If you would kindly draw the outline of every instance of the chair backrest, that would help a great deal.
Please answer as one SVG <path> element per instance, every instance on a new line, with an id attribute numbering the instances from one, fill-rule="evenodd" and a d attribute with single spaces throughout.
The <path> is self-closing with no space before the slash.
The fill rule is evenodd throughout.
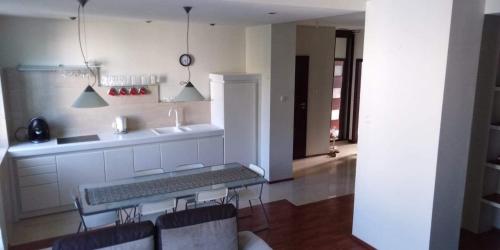
<path id="1" fill-rule="evenodd" d="M 142 176 L 147 176 L 151 175 L 160 174 L 164 173 L 164 170 L 162 169 L 153 169 L 149 170 L 146 170 L 135 172 L 135 176 L 137 177 Z"/>
<path id="2" fill-rule="evenodd" d="M 200 163 L 195 163 L 197 164 L 190 164 L 177 166 L 175 169 L 176 171 L 180 171 L 194 169 L 200 168 L 204 167 L 204 165 Z"/>
<path id="3" fill-rule="evenodd" d="M 228 188 L 220 188 L 222 189 L 217 189 L 213 190 L 205 191 L 198 192 L 196 195 L 196 202 L 205 202 L 212 201 L 225 198 L 228 196 Z"/>
<path id="4" fill-rule="evenodd" d="M 116 211 L 111 211 L 90 215 L 83 215 L 80 200 L 78 197 L 74 197 L 74 204 L 77 209 L 83 223 L 86 228 L 90 229 L 112 224 L 115 224 L 117 220 L 120 220 Z"/>
<path id="5" fill-rule="evenodd" d="M 237 210 L 231 203 L 219 206 L 214 206 L 190 209 L 160 216 L 156 221 L 156 231 L 158 243 L 158 249 L 166 250 L 175 249 L 238 249 Z"/>
<path id="6" fill-rule="evenodd" d="M 257 173 L 262 176 L 265 176 L 265 170 L 262 168 L 254 164 L 250 164 L 249 167 L 251 170 Z"/>
<path id="7" fill-rule="evenodd" d="M 166 212 L 168 210 L 175 209 L 177 204 L 177 199 L 173 198 L 173 199 L 164 200 L 155 202 L 151 202 L 141 203 L 139 206 L 139 214 L 143 216 Z"/>
<path id="8" fill-rule="evenodd" d="M 118 215 L 116 211 L 107 211 L 109 212 L 105 212 L 91 215 L 82 215 L 82 218 L 85 224 L 85 225 L 88 229 L 100 227 L 108 225 L 116 224 L 116 223 L 119 219 Z"/>
<path id="9" fill-rule="evenodd" d="M 149 221 L 138 223 L 133 223 L 120 225 L 116 227 L 105 228 L 93 231 L 89 231 L 61 238 L 54 243 L 52 249 L 57 250 L 98 249 L 138 249 L 153 250 L 155 246 L 155 239 L 154 241 L 155 229 L 153 224 Z"/>

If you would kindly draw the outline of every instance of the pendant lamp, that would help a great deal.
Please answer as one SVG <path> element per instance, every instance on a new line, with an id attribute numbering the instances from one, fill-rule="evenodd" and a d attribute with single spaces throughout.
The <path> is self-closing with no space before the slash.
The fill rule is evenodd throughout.
<path id="1" fill-rule="evenodd" d="M 180 61 L 183 66 L 187 67 L 188 75 L 188 81 L 180 84 L 186 84 L 181 91 L 173 100 L 179 102 L 192 101 L 204 101 L 205 99 L 192 83 L 190 80 L 191 76 L 190 67 L 192 60 L 191 56 L 189 53 L 189 39 L 190 17 L 190 12 L 193 7 L 185 6 L 184 9 L 187 15 L 187 22 L 186 45 L 187 49 L 185 54 L 181 55 Z"/>
<path id="2" fill-rule="evenodd" d="M 91 74 L 94 78 L 94 82 L 91 84 L 89 83 L 82 93 L 75 101 L 72 105 L 72 107 L 77 108 L 92 108 L 103 107 L 108 106 L 108 103 L 95 91 L 93 87 L 97 81 L 97 74 L 89 66 L 86 56 L 86 51 L 84 51 L 84 46 L 82 46 L 81 28 L 82 26 L 81 21 L 81 17 L 84 16 L 84 10 L 85 5 L 89 0 L 78 0 L 79 4 L 78 11 L 78 37 L 80 49 L 83 59 L 85 65 L 87 69 Z M 83 22 L 83 27 L 85 30 L 85 25 Z M 86 33 L 84 29 L 84 36 L 86 36 Z M 84 41 L 86 42 L 86 37 L 84 37 Z"/>

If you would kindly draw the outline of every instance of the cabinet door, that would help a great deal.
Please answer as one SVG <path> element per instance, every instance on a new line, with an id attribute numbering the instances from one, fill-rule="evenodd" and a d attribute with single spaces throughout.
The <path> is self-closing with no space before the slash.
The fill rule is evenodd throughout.
<path id="1" fill-rule="evenodd" d="M 206 138 L 202 138 L 198 140 L 198 158 L 199 162 L 200 162 L 206 166 L 218 165 L 224 163 L 224 151 L 223 153 L 224 142 L 223 137 L 208 137 Z"/>
<path id="2" fill-rule="evenodd" d="M 28 187 L 24 187 L 20 189 L 20 193 L 21 207 L 23 212 L 49 208 L 59 206 L 59 192 L 57 183 L 48 184 Z"/>
<path id="3" fill-rule="evenodd" d="M 42 166 L 49 165 L 54 165 L 55 163 L 55 156 L 43 156 L 41 157 L 33 157 L 16 160 L 16 164 L 17 168 L 21 169 L 22 168 L 26 168 Z"/>
<path id="4" fill-rule="evenodd" d="M 159 144 L 148 144 L 146 145 L 134 146 L 133 151 L 134 171 L 141 171 L 153 169 L 157 169 L 161 168 L 161 163 L 160 148 Z"/>
<path id="5" fill-rule="evenodd" d="M 97 183 L 104 182 L 105 180 L 103 151 L 99 152 L 89 152 L 68 154 L 57 156 L 57 165 L 60 199 L 61 205 L 66 205 L 74 203 L 72 197 L 74 191 L 77 190 L 78 186 L 82 184 Z"/>
<path id="6" fill-rule="evenodd" d="M 106 181 L 110 181 L 122 179 L 129 178 L 134 176 L 134 172 L 133 147 L 128 147 L 126 148 L 121 148 L 108 150 L 104 151 L 105 167 L 105 171 Z"/>
<path id="7" fill-rule="evenodd" d="M 196 139 L 192 140 L 186 140 L 169 142 L 161 144 L 161 165 L 165 172 L 175 171 L 176 166 L 198 163 L 198 144 Z"/>

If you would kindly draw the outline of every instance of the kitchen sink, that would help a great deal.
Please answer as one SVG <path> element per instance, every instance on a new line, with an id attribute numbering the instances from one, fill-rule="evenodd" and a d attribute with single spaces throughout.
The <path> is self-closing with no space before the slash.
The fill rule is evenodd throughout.
<path id="1" fill-rule="evenodd" d="M 191 131 L 193 129 L 186 127 L 163 127 L 161 128 L 157 128 L 151 129 L 152 132 L 158 135 L 174 134 L 178 133 L 182 133 Z"/>

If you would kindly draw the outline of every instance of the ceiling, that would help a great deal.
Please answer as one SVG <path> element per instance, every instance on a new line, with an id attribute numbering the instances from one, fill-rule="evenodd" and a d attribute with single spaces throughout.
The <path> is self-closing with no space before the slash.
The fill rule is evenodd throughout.
<path id="1" fill-rule="evenodd" d="M 323 18 L 304 21 L 298 24 L 305 25 L 310 25 L 329 26 L 333 26 L 340 29 L 364 29 L 365 23 L 365 12 L 358 12 L 354 13 Z"/>
<path id="2" fill-rule="evenodd" d="M 86 15 L 90 18 L 124 18 L 148 20 L 164 20 L 185 21 L 185 15 L 182 6 L 193 6 L 192 15 L 192 21 L 221 24 L 252 25 L 288 22 L 342 15 L 365 9 L 365 0 L 310 0 L 306 1 L 300 0 L 90 0 L 85 7 Z M 76 0 L 0 0 L 0 15 L 28 16 L 33 17 L 66 18 L 76 15 L 78 4 Z M 267 14 L 270 12 L 278 12 L 274 15 Z"/>

